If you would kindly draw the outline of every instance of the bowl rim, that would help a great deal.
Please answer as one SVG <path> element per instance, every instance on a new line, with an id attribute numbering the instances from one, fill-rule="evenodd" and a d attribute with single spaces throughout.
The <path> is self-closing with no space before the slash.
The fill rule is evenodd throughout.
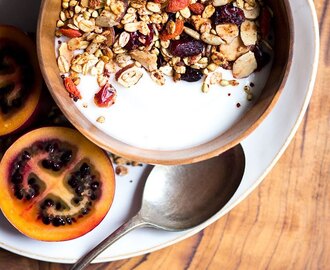
<path id="1" fill-rule="evenodd" d="M 61 110 L 62 112 L 72 125 L 83 135 L 88 139 L 103 149 L 117 155 L 128 159 L 150 164 L 170 165 L 187 164 L 197 162 L 211 158 L 224 152 L 237 145 L 254 131 L 263 121 L 269 114 L 275 106 L 283 90 L 290 72 L 292 63 L 293 55 L 294 30 L 292 10 L 288 0 L 282 0 L 286 11 L 286 17 L 288 21 L 289 50 L 280 85 L 271 100 L 265 109 L 255 121 L 239 135 L 224 145 L 223 146 L 207 150 L 200 153 L 197 152 L 187 157 L 181 157 L 181 155 L 173 155 L 173 153 L 182 153 L 196 149 L 211 142 L 212 140 L 190 148 L 175 150 L 157 150 L 145 149 L 133 146 L 123 142 L 107 134 L 114 141 L 126 148 L 133 148 L 138 150 L 138 153 L 133 153 L 120 148 L 113 147 L 112 145 L 107 144 L 79 125 L 74 116 L 70 114 L 65 110 Z M 37 53 L 41 72 L 51 95 L 57 105 L 61 108 L 61 102 L 52 89 L 52 84 L 47 74 L 45 63 L 46 59 L 43 54 L 41 43 L 41 34 L 42 23 L 44 19 L 44 13 L 46 2 L 52 0 L 42 0 L 40 7 L 37 28 L 37 34 L 36 38 L 37 44 Z M 158 152 L 158 157 L 156 158 L 146 154 L 149 152 Z M 167 156 L 172 153 L 171 158 L 163 158 Z"/>

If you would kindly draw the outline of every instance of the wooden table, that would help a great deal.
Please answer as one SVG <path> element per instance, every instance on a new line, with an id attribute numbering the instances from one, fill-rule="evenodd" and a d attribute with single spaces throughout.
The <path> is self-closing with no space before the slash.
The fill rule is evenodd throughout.
<path id="1" fill-rule="evenodd" d="M 174 245 L 153 253 L 121 261 L 91 265 L 88 269 L 99 269 L 110 270 L 114 269 L 129 270 L 137 269 L 141 270 L 166 269 L 175 270 L 188 269 L 192 270 L 215 269 L 330 269 L 330 135 L 330 0 L 319 0 L 315 2 L 320 25 L 321 41 L 321 49 L 319 69 L 314 93 L 310 105 L 303 122 L 290 145 L 277 164 L 259 187 L 245 200 L 221 219 L 196 235 Z M 17 270 L 52 270 L 69 269 L 69 265 L 42 262 L 22 257 L 0 249 L 0 269 Z"/>

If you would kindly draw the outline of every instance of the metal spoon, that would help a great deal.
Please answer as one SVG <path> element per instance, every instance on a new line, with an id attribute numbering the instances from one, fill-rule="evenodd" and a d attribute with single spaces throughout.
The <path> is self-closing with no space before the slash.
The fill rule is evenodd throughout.
<path id="1" fill-rule="evenodd" d="M 187 165 L 171 166 L 155 166 L 149 175 L 145 184 L 142 201 L 142 206 L 136 215 L 126 222 L 94 248 L 81 258 L 77 262 L 70 270 L 80 270 L 84 268 L 103 251 L 112 244 L 127 233 L 135 228 L 145 226 L 158 228 L 170 231 L 177 231 L 189 229 L 202 223 L 214 215 L 226 204 L 236 191 L 241 181 L 244 172 L 245 164 L 245 158 L 242 146 L 238 145 L 217 157 L 197 163 Z"/>

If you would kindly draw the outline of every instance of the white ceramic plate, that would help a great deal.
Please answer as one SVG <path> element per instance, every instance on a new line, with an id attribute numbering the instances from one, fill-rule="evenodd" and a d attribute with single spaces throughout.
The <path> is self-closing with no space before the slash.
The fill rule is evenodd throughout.
<path id="1" fill-rule="evenodd" d="M 263 179 L 283 153 L 294 135 L 302 119 L 308 105 L 312 92 L 315 80 L 318 61 L 319 45 L 318 28 L 315 10 L 311 0 L 292 0 L 291 4 L 294 16 L 295 32 L 294 52 L 292 68 L 285 88 L 275 108 L 260 126 L 246 139 L 242 143 L 246 156 L 246 170 L 240 186 L 236 193 L 223 209 L 210 219 L 199 226 L 188 231 L 177 233 L 173 233 L 152 229 L 139 229 L 130 233 L 99 256 L 95 262 L 101 262 L 121 259 L 139 255 L 159 249 L 184 239 L 198 232 L 221 217 L 246 197 Z M 111 232 L 133 214 L 137 207 L 141 192 L 141 185 L 149 168 L 145 166 L 131 169 L 128 176 L 117 179 L 117 187 L 115 200 L 113 206 L 103 222 L 93 231 L 78 239 L 59 243 L 49 243 L 32 240 L 18 233 L 7 221 L 4 217 L 0 214 L 0 247 L 21 255 L 40 260 L 63 263 L 72 263 Z M 14 24 L 30 31 L 34 29 L 39 1 L 2 0 L 0 4 L 0 23 Z M 24 16 L 17 16 L 17 12 L 22 13 Z M 21 11 L 13 9 L 21 6 Z M 30 11 L 24 13 L 25 9 Z"/>

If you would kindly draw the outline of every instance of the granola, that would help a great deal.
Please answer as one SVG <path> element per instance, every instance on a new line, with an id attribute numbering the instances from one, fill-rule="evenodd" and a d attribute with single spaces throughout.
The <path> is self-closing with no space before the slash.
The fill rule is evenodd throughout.
<path id="1" fill-rule="evenodd" d="M 143 75 L 143 68 L 149 73 L 153 81 L 159 85 L 165 85 L 165 77 L 172 77 L 174 81 L 184 80 L 190 82 L 204 80 L 201 87 L 202 92 L 208 92 L 211 85 L 217 84 L 221 86 L 238 85 L 238 79 L 246 77 L 255 71 L 260 70 L 265 63 L 262 58 L 268 58 L 269 52 L 272 48 L 269 41 L 272 11 L 260 0 L 132 0 L 62 0 L 62 8 L 56 26 L 56 37 L 63 37 L 59 47 L 57 60 L 60 72 L 63 78 L 71 78 L 72 82 L 68 90 L 71 95 L 79 90 L 75 87 L 80 83 L 80 76 L 89 74 L 96 77 L 100 88 L 109 83 L 109 79 L 114 75 L 117 82 L 125 87 L 130 87 L 138 83 Z M 219 68 L 232 69 L 233 83 L 227 83 L 223 79 Z M 81 97 L 76 94 L 75 99 Z"/>

